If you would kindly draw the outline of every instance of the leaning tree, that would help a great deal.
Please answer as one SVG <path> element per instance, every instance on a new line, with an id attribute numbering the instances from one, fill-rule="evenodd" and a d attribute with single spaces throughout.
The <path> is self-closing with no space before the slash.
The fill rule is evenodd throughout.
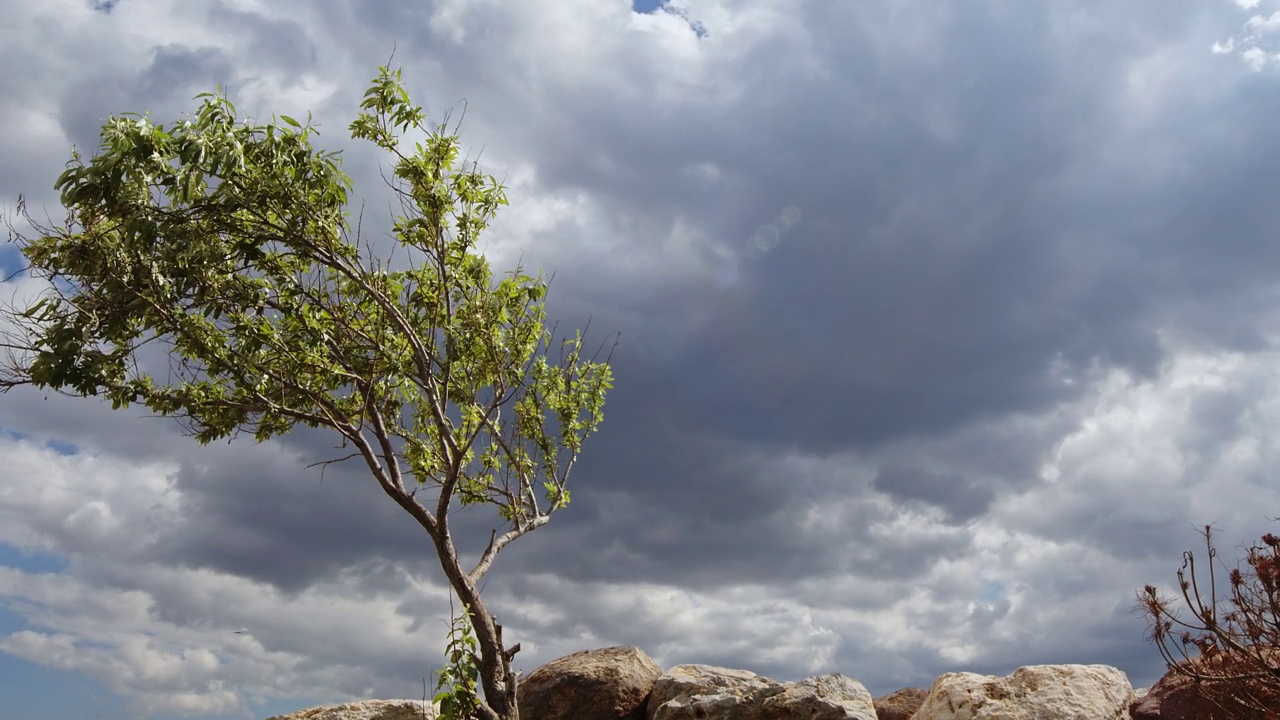
<path id="1" fill-rule="evenodd" d="M 175 417 L 201 444 L 250 432 L 258 443 L 289 432 L 297 425 L 336 431 L 351 457 L 362 460 L 382 491 L 413 517 L 431 539 L 448 582 L 461 601 L 436 695 L 446 716 L 518 719 L 513 657 L 520 647 L 504 645 L 501 628 L 481 598 L 480 581 L 504 546 L 544 524 L 569 501 L 568 478 L 586 438 L 598 428 L 611 375 L 608 359 L 585 355 L 582 334 L 558 342 L 545 326 L 546 282 L 517 268 L 496 278 L 476 242 L 506 199 L 500 183 L 459 159 L 459 139 L 444 125 L 432 128 L 404 90 L 399 69 L 381 67 L 349 129 L 353 138 L 370 141 L 393 156 L 393 187 L 403 211 L 390 232 L 404 253 L 403 270 L 378 257 L 347 210 L 350 185 L 335 153 L 312 149 L 313 125 L 284 115 L 265 125 L 242 120 L 225 94 L 203 94 L 196 113 L 167 127 L 135 114 L 111 118 L 102 127 L 100 150 L 87 162 L 76 152 L 55 185 L 67 214 L 64 223 L 35 223 L 20 199 L 17 210 L 36 231 L 30 237 L 10 228 L 34 276 L 48 280 L 48 289 L 29 305 L 4 307 L 6 360 L 0 368 L 0 391 L 23 385 L 109 399 L 115 409 L 139 403 L 159 415 Z M 459 506 L 493 505 L 499 517 L 474 565 L 460 558 L 450 520 Z M 411 132 L 424 139 L 409 149 L 401 136 Z"/>

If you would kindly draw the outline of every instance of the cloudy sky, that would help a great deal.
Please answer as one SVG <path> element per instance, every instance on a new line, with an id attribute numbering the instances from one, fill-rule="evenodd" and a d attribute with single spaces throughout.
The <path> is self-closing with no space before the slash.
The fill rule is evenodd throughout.
<path id="1" fill-rule="evenodd" d="M 621 335 L 605 422 L 575 472 L 570 509 L 502 554 L 484 589 L 525 671 L 572 650 L 637 644 L 664 666 L 693 661 L 743 668 L 785 679 L 842 671 L 879 695 L 956 669 L 1003 674 L 1030 663 L 1111 663 L 1145 686 L 1163 671 L 1133 596 L 1148 581 L 1168 586 L 1199 525 L 1214 523 L 1228 559 L 1280 516 L 1280 171 L 1280 3 L 1275 0 L 955 0 L 688 0 L 679 5 L 621 0 L 441 0 L 362 2 L 339 0 L 0 0 L 0 206 L 10 221 L 20 192 L 35 211 L 60 217 L 52 183 L 75 146 L 91 152 L 105 117 L 136 110 L 168 122 L 195 108 L 191 97 L 221 84 L 248 115 L 315 113 L 324 147 L 341 149 L 376 235 L 390 216 L 381 156 L 344 137 L 366 84 L 392 53 L 430 117 L 462 113 L 467 150 L 508 183 L 511 203 L 483 243 L 498 268 L 522 261 L 555 274 L 549 311 L 562 325 Z M 352 697 L 417 697 L 440 660 L 448 598 L 425 536 L 356 466 L 304 467 L 337 454 L 323 433 L 200 447 L 170 421 L 88 400 L 16 390 L 0 398 L 0 716 L 25 719 L 258 717 Z M 40 287 L 19 273 L 0 286 L 0 301 L 27 298 Z M 0 250 L 5 277 L 22 268 L 11 245 Z"/>

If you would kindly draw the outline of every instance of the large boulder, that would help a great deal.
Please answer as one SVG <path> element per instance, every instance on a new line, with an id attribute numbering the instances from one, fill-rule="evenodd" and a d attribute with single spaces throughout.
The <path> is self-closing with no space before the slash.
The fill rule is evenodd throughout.
<path id="1" fill-rule="evenodd" d="M 1197 720 L 1201 718 L 1209 718 L 1217 708 L 1212 701 L 1202 696 L 1198 687 L 1191 678 L 1169 671 L 1140 698 L 1135 698 L 1130 711 L 1132 720 Z"/>
<path id="2" fill-rule="evenodd" d="M 661 668 L 640 649 L 633 647 L 610 647 L 578 652 L 552 661 L 538 668 L 520 682 L 517 695 L 522 720 L 644 720 L 646 705 L 655 681 L 662 673 Z"/>
<path id="3" fill-rule="evenodd" d="M 366 700 L 342 704 L 317 707 L 285 715 L 271 717 L 266 720 L 435 720 L 437 716 L 436 708 L 430 703 L 425 703 L 419 700 Z"/>
<path id="4" fill-rule="evenodd" d="M 878 720 L 910 720 L 915 713 L 922 705 L 928 693 L 924 688 L 901 688 L 889 694 L 875 698 L 873 704 Z"/>
<path id="5" fill-rule="evenodd" d="M 935 680 L 913 720 L 1127 720 L 1134 693 L 1126 675 L 1116 668 L 1105 665 L 1040 665 L 1023 667 L 1006 677 L 991 676 L 968 673 L 947 673 Z"/>
<path id="6" fill-rule="evenodd" d="M 656 720 L 877 720 L 871 694 L 857 681 L 838 674 L 814 677 L 792 683 L 778 682 L 751 672 L 703 665 L 678 665 L 657 679 L 649 702 L 648 719 Z"/>

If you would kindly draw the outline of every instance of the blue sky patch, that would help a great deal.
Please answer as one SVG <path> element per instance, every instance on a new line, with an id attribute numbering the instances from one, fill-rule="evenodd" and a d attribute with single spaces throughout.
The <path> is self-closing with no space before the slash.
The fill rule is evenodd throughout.
<path id="1" fill-rule="evenodd" d="M 65 456 L 70 456 L 79 454 L 80 450 L 79 446 L 54 438 L 36 438 L 25 433 L 5 428 L 0 425 L 0 435 L 5 435 L 13 439 L 30 441 L 53 450 L 59 454 Z"/>
<path id="2" fill-rule="evenodd" d="M 67 567 L 68 562 L 65 556 L 38 550 L 30 550 L 22 549 L 6 543 L 0 543 L 0 566 L 14 567 L 29 573 L 56 573 L 64 571 Z"/>

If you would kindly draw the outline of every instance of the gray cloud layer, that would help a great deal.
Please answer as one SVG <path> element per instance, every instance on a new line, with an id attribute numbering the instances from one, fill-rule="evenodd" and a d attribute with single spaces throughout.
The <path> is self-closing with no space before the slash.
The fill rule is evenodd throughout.
<path id="1" fill-rule="evenodd" d="M 50 186 L 73 144 L 89 150 L 106 115 L 146 109 L 169 121 L 220 82 L 253 115 L 316 113 L 325 145 L 343 149 L 377 238 L 388 214 L 377 157 L 342 137 L 367 80 L 392 52 L 433 119 L 452 109 L 473 155 L 508 182 L 512 203 L 486 240 L 490 258 L 555 272 L 550 312 L 566 326 L 622 335 L 606 422 L 578 469 L 572 508 L 504 553 L 486 589 L 528 669 L 567 651 L 634 642 L 663 662 L 723 663 L 789 678 L 840 670 L 881 693 L 958 668 L 1001 673 L 1035 662 L 1111 662 L 1144 685 L 1162 671 L 1132 605 L 1134 588 L 1169 580 L 1197 525 L 1219 522 L 1225 550 L 1263 531 L 1280 502 L 1273 478 L 1280 375 L 1276 369 L 1277 145 L 1271 131 L 1280 95 L 1265 22 L 1230 4 L 956 2 L 688 2 L 676 13 L 634 14 L 624 2 L 118 2 L 109 14 L 69 0 L 48 4 L 7 3 L 0 58 L 16 71 L 1 77 L 0 195 L 55 209 Z M 356 467 L 302 468 L 334 454 L 329 437 L 305 433 L 268 446 L 195 447 L 168 424 L 83 401 L 14 392 L 0 400 L 1 445 L 0 542 L 69 557 L 65 572 L 41 575 L 0 567 L 0 602 L 31 625 L 0 640 L 0 652 L 97 678 L 151 712 L 219 716 L 262 704 L 362 695 L 410 696 L 437 661 L 447 603 L 425 539 Z M 48 440 L 78 445 L 80 454 L 60 457 Z"/>

